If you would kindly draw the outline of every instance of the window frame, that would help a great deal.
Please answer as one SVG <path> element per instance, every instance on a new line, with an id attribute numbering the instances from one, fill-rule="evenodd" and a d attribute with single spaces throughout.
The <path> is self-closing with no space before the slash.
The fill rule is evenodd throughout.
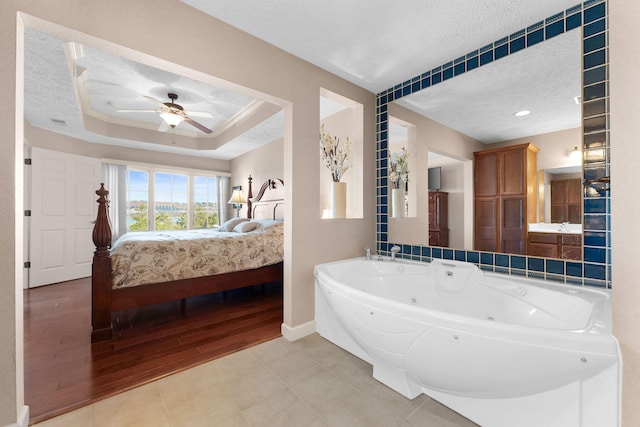
<path id="1" fill-rule="evenodd" d="M 195 183 L 195 177 L 215 178 L 216 182 L 216 191 L 218 191 L 218 177 L 231 176 L 231 173 L 168 166 L 142 163 L 117 162 L 104 160 L 105 162 L 123 164 L 127 167 L 127 184 L 126 188 L 127 198 L 126 202 L 128 207 L 129 185 L 128 175 L 129 171 L 138 171 L 148 173 L 148 190 L 149 194 L 147 218 L 147 231 L 156 231 L 155 216 L 155 173 L 172 174 L 187 175 L 187 230 L 194 230 L 195 206 L 195 191 L 194 187 Z M 127 232 L 130 232 L 128 224 L 126 224 Z M 217 220 L 220 221 L 219 215 Z M 218 205 L 218 209 L 222 208 Z"/>

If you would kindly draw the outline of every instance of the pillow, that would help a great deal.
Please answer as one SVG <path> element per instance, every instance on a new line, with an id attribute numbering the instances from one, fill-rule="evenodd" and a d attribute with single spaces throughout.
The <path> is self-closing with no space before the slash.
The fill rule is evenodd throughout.
<path id="1" fill-rule="evenodd" d="M 246 218 L 242 218 L 236 217 L 238 218 L 233 218 L 227 221 L 218 228 L 217 230 L 221 232 L 230 232 L 239 224 L 248 221 L 250 221 Z"/>
<path id="2" fill-rule="evenodd" d="M 261 219 L 253 219 L 250 221 L 258 223 L 263 228 L 268 228 L 276 225 L 280 225 L 284 223 L 282 220 Z"/>
<path id="3" fill-rule="evenodd" d="M 234 232 L 243 233 L 249 232 L 254 230 L 259 227 L 260 224 L 256 222 L 243 222 L 236 225 L 233 229 Z"/>

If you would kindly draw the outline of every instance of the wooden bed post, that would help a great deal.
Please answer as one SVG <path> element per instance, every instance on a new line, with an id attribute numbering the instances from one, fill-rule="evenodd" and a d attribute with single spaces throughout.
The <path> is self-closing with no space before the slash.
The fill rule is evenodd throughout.
<path id="1" fill-rule="evenodd" d="M 99 205 L 97 217 L 93 231 L 93 241 L 96 247 L 94 254 L 92 266 L 92 328 L 91 341 L 95 342 L 112 339 L 111 319 L 111 259 L 109 247 L 111 246 L 112 234 L 107 210 L 109 205 L 108 194 L 110 193 L 104 187 L 104 183 L 101 183 L 101 188 L 95 192 L 100 197 L 97 201 Z"/>
<path id="2" fill-rule="evenodd" d="M 252 179 L 251 175 L 249 175 L 248 180 L 248 184 L 247 205 L 247 218 L 250 219 L 252 218 L 252 203 L 251 199 L 253 198 L 252 189 Z"/>

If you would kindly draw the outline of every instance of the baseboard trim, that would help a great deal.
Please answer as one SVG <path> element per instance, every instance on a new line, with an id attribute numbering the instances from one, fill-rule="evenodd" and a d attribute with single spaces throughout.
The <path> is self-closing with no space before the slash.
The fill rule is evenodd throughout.
<path id="1" fill-rule="evenodd" d="M 284 338 L 285 338 L 289 341 L 295 341 L 304 337 L 312 334 L 316 332 L 316 325 L 315 320 L 297 326 L 291 327 L 283 323 L 281 326 L 281 332 Z"/>
<path id="2" fill-rule="evenodd" d="M 4 426 L 7 427 L 28 427 L 29 423 L 29 407 L 25 405 L 24 404 L 19 415 L 19 417 L 16 423 L 14 423 Z"/>

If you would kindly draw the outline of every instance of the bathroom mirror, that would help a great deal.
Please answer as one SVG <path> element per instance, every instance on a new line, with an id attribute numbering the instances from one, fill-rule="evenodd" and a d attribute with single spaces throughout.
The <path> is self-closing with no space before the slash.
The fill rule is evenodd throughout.
<path id="1" fill-rule="evenodd" d="M 441 175 L 441 192 L 452 187 L 454 195 L 453 207 L 449 209 L 449 219 L 455 222 L 456 230 L 447 247 L 473 251 L 473 152 L 530 142 L 540 149 L 537 155 L 537 223 L 550 222 L 551 179 L 581 178 L 581 153 L 573 150 L 582 146 L 581 125 L 581 32 L 576 30 L 567 32 L 530 47 L 389 103 L 389 116 L 414 126 L 413 139 L 407 142 L 412 148 L 412 164 L 418 169 L 414 181 L 410 185 L 415 185 L 415 199 L 408 198 L 408 203 L 417 205 L 417 218 L 389 219 L 388 241 L 414 245 L 427 245 L 429 233 L 428 180 L 429 170 L 447 158 L 457 165 L 455 182 L 447 182 L 447 175 Z M 519 117 L 514 113 L 528 109 L 530 114 Z"/>

